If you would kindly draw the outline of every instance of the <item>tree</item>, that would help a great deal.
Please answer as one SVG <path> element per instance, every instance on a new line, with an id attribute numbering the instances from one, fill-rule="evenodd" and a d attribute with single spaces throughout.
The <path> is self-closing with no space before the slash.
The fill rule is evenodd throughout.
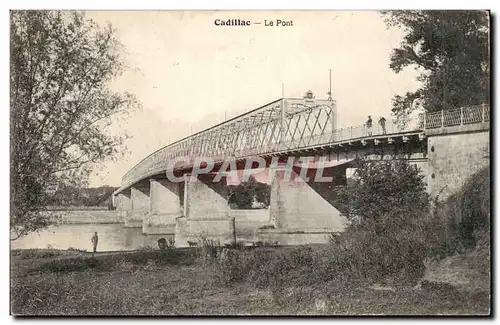
<path id="1" fill-rule="evenodd" d="M 246 182 L 242 182 L 236 186 L 231 187 L 231 192 L 229 198 L 229 203 L 234 204 L 240 209 L 251 209 L 254 201 L 262 203 L 265 207 L 269 206 L 270 202 L 270 185 L 263 183 L 258 182 L 252 174 Z"/>
<path id="2" fill-rule="evenodd" d="M 426 192 L 426 185 L 424 181 L 424 177 L 418 168 L 410 164 L 405 160 L 388 161 L 372 160 L 360 160 L 353 178 L 340 192 L 342 199 L 348 206 L 349 217 L 360 217 L 362 222 L 377 225 L 389 223 L 393 225 L 406 222 L 410 215 L 420 215 L 427 212 L 429 208 L 429 198 Z"/>
<path id="3" fill-rule="evenodd" d="M 40 214 L 59 184 L 81 184 L 86 178 L 93 164 L 99 163 L 109 158 L 115 159 L 118 153 L 123 151 L 125 134 L 116 135 L 110 134 L 111 117 L 115 118 L 139 106 L 134 96 L 128 93 L 117 93 L 109 90 L 109 82 L 121 73 L 123 66 L 119 56 L 121 48 L 110 25 L 103 29 L 77 12 L 29 11 L 10 11 L 10 27 L 11 44 L 10 48 L 11 122 L 11 227 L 14 239 L 48 225 L 48 218 Z"/>
<path id="4" fill-rule="evenodd" d="M 419 169 L 404 160 L 387 161 L 366 159 L 360 160 L 353 178 L 339 191 L 342 198 L 349 209 L 348 217 L 352 220 L 357 219 L 361 222 L 353 222 L 349 228 L 336 239 L 335 246 L 348 247 L 344 254 L 348 254 L 349 258 L 355 262 L 355 268 L 369 279 L 381 280 L 390 278 L 406 284 L 415 285 L 417 280 L 423 276 L 425 268 L 423 261 L 427 254 L 430 213 L 429 212 L 429 199 L 424 181 L 424 177 Z"/>
<path id="5" fill-rule="evenodd" d="M 489 77 L 489 17 L 487 11 L 383 11 L 382 15 L 388 27 L 399 27 L 403 29 L 405 34 L 399 48 L 393 50 L 390 61 L 390 67 L 394 72 L 398 73 L 408 66 L 413 66 L 421 73 L 418 79 L 423 84 L 418 90 L 394 97 L 392 110 L 397 118 L 405 117 L 415 108 L 414 101 L 419 99 L 426 111 L 435 111 L 485 103 L 489 103 Z"/>

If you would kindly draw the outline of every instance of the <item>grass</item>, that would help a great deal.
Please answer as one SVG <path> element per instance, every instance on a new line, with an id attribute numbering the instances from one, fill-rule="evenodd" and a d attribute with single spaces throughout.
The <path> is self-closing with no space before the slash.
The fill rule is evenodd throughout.
<path id="1" fill-rule="evenodd" d="M 316 246 L 312 247 L 296 247 L 219 248 L 213 256 L 203 257 L 202 248 L 157 250 L 149 250 L 98 256 L 92 258 L 73 252 L 57 256 L 44 255 L 42 249 L 36 255 L 44 258 L 26 258 L 21 251 L 12 255 L 11 291 L 12 313 L 27 315 L 236 315 L 249 314 L 253 315 L 324 314 L 330 315 L 387 314 L 401 315 L 430 314 L 486 314 L 489 310 L 489 292 L 482 290 L 460 290 L 453 287 L 426 286 L 422 288 L 401 288 L 393 291 L 372 289 L 367 283 L 345 281 L 335 276 L 326 277 L 318 272 L 311 273 L 311 269 L 325 270 L 317 265 L 327 247 Z M 237 264 L 233 274 L 229 270 Z"/>
<path id="2" fill-rule="evenodd" d="M 48 248 L 49 249 L 17 249 L 11 251 L 11 256 L 20 259 L 26 259 L 49 258 L 56 257 L 73 256 L 81 256 L 85 255 L 86 251 L 84 250 L 80 250 L 72 248 L 68 248 L 67 250 L 64 250 Z"/>

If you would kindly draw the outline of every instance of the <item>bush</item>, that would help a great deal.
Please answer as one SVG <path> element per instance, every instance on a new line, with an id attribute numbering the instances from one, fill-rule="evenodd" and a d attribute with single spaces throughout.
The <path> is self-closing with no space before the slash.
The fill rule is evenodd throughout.
<path id="1" fill-rule="evenodd" d="M 378 283 L 415 285 L 424 274 L 425 269 L 424 262 L 426 252 L 423 243 L 414 237 L 405 233 L 396 233 L 392 235 L 381 236 L 368 226 L 360 226 L 351 228 L 331 242 L 331 248 L 328 270 L 336 280 L 349 282 Z"/>
<path id="2" fill-rule="evenodd" d="M 446 235 L 440 244 L 441 247 L 447 248 L 441 255 L 449 255 L 455 252 L 463 252 L 464 250 L 474 248 L 478 240 L 477 234 L 483 231 L 490 232 L 490 168 L 486 167 L 473 175 L 469 178 L 460 191 L 456 193 L 443 202 L 436 201 L 434 212 L 436 218 L 446 225 Z"/>
<path id="3" fill-rule="evenodd" d="M 419 170 L 404 160 L 396 161 L 379 161 L 361 160 L 351 183 L 340 191 L 340 195 L 348 206 L 348 217 L 359 222 L 353 222 L 347 231 L 338 235 L 333 235 L 330 239 L 332 254 L 330 270 L 338 274 L 344 274 L 353 279 L 369 282 L 385 282 L 415 284 L 424 274 L 424 262 L 427 252 L 424 233 L 429 229 L 425 225 L 429 218 L 429 197 L 426 190 L 422 175 Z"/>
<path id="4" fill-rule="evenodd" d="M 424 180 L 424 176 L 419 169 L 409 164 L 406 160 L 387 161 L 363 160 L 358 161 L 358 167 L 355 172 L 354 176 L 346 186 L 338 190 L 338 194 L 344 203 L 348 207 L 347 212 L 349 218 L 359 217 L 363 222 L 370 221 L 375 221 L 374 225 L 379 222 L 383 223 L 388 220 L 381 220 L 384 216 L 399 217 L 402 225 L 407 218 L 405 214 L 412 213 L 426 213 L 429 208 L 429 197 L 426 191 L 426 186 Z"/>
<path id="5" fill-rule="evenodd" d="M 490 242 L 490 232 L 485 230 L 480 231 L 475 231 L 474 236 L 477 240 L 475 248 L 472 252 L 473 262 L 473 267 L 479 272 L 484 275 L 490 276 L 490 267 L 491 263 L 490 258 L 491 249 Z"/>
<path id="6" fill-rule="evenodd" d="M 330 241 L 333 256 L 329 270 L 337 274 L 348 274 L 350 278 L 362 279 L 368 282 L 389 282 L 413 285 L 423 276 L 425 271 L 424 260 L 429 257 L 442 258 L 457 252 L 462 253 L 471 248 L 481 241 L 482 248 L 477 255 L 478 261 L 487 271 L 489 242 L 485 238 L 489 238 L 489 168 L 482 170 L 470 178 L 461 191 L 442 203 L 437 203 L 432 213 L 421 175 L 404 161 L 394 163 L 388 162 L 371 162 L 363 161 L 357 171 L 355 181 L 341 191 L 344 199 L 348 199 L 350 206 L 350 218 L 359 217 L 360 223 L 352 223 L 348 230 L 341 234 L 331 236 Z"/>
<path id="7" fill-rule="evenodd" d="M 210 260 L 210 264 L 215 280 L 223 284 L 230 284 L 244 281 L 252 285 L 257 288 L 273 288 L 291 285 L 307 285 L 324 278 L 323 268 L 321 262 L 324 258 L 323 252 L 317 252 L 309 246 L 281 249 L 257 248 L 246 250 L 233 250 L 224 248 L 218 256 Z"/>

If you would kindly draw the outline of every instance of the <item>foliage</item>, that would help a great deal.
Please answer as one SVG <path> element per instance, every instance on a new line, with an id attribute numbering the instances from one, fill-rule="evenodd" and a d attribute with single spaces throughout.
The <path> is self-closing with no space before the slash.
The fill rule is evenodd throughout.
<path id="1" fill-rule="evenodd" d="M 490 230 L 479 230 L 474 233 L 474 237 L 476 240 L 476 245 L 472 253 L 473 261 L 473 265 L 479 272 L 483 274 L 490 275 L 491 269 L 491 261 L 490 257 L 491 253 L 491 245 Z"/>
<path id="2" fill-rule="evenodd" d="M 334 256 L 332 270 L 349 274 L 351 277 L 364 279 L 368 281 L 379 281 L 390 279 L 399 282 L 415 283 L 423 274 L 424 267 L 423 262 L 427 255 L 428 248 L 425 242 L 429 229 L 428 224 L 431 219 L 429 197 L 427 193 L 423 175 L 417 167 L 410 164 L 405 160 L 386 161 L 365 159 L 360 161 L 353 177 L 347 186 L 340 189 L 338 193 L 347 207 L 347 216 L 353 221 L 349 229 L 345 232 L 331 237 L 330 241 Z"/>
<path id="3" fill-rule="evenodd" d="M 266 248 L 257 248 L 242 250 L 237 250 L 223 249 L 217 256 L 213 256 L 210 262 L 215 278 L 220 282 L 224 284 L 229 284 L 243 281 L 247 281 L 257 288 L 265 288 L 277 284 L 292 284 L 298 280 L 297 271 L 304 275 L 309 274 L 314 274 L 313 269 L 315 266 L 311 247 L 295 247 L 289 249 L 281 250 Z M 308 275 L 306 280 L 300 280 L 301 284 L 311 278 Z"/>
<path id="4" fill-rule="evenodd" d="M 382 225 L 384 216 L 392 216 L 396 219 L 390 220 L 391 226 L 398 227 L 406 223 L 408 218 L 408 213 L 425 213 L 429 208 L 429 198 L 426 192 L 426 187 L 423 176 L 418 168 L 410 164 L 406 160 L 384 161 L 363 159 L 359 161 L 359 165 L 348 185 L 340 189 L 338 194 L 348 206 L 347 212 L 349 218 L 359 217 L 364 222 L 371 222 Z"/>
<path id="5" fill-rule="evenodd" d="M 111 195 L 118 187 L 104 186 L 93 188 L 85 188 L 77 187 L 66 184 L 61 184 L 56 190 L 52 196 L 48 199 L 47 204 L 51 206 L 109 206 L 111 203 Z"/>
<path id="6" fill-rule="evenodd" d="M 250 176 L 247 182 L 242 182 L 236 186 L 230 186 L 229 204 L 233 204 L 239 209 L 252 209 L 254 201 L 262 203 L 264 207 L 268 207 L 270 203 L 270 185 L 263 183 L 258 182 L 253 176 Z"/>
<path id="7" fill-rule="evenodd" d="M 341 234 L 335 243 L 331 243 L 331 253 L 332 259 L 328 269 L 334 274 L 341 273 L 348 276 L 342 279 L 349 281 L 357 280 L 367 284 L 374 283 L 387 283 L 391 285 L 398 285 L 413 286 L 423 277 L 425 269 L 424 263 L 427 253 L 425 241 L 415 222 L 400 230 L 392 229 L 386 233 L 377 233 L 378 229 L 371 224 L 364 224 L 350 228 L 345 232 Z"/>
<path id="8" fill-rule="evenodd" d="M 489 26 L 489 16 L 487 11 L 404 10 L 406 11 L 383 11 L 382 15 L 388 27 L 400 27 L 405 33 L 399 47 L 393 50 L 391 57 L 390 67 L 394 72 L 398 73 L 406 67 L 413 66 L 421 72 L 419 79 L 423 85 L 414 92 L 407 92 L 404 96 L 396 95 L 393 99 L 393 113 L 400 118 L 410 113 L 415 107 L 414 102 L 418 99 L 427 111 L 435 111 L 485 103 L 489 103 L 490 73 L 489 63 L 490 59 Z"/>
<path id="9" fill-rule="evenodd" d="M 482 233 L 490 233 L 490 189 L 491 185 L 490 178 L 490 168 L 486 167 L 471 176 L 460 190 L 456 193 L 443 201 L 436 201 L 433 213 L 435 218 L 442 226 L 441 237 L 436 248 L 436 255 L 443 257 L 450 255 L 456 252 L 462 253 L 469 249 L 474 248 Z"/>
<path id="10" fill-rule="evenodd" d="M 49 219 L 38 212 L 46 206 L 56 187 L 61 184 L 76 186 L 82 185 L 93 164 L 99 163 L 108 158 L 116 158 L 118 153 L 123 152 L 125 135 L 110 135 L 111 118 L 119 117 L 139 106 L 133 95 L 116 93 L 108 89 L 109 82 L 121 73 L 123 65 L 119 56 L 121 49 L 110 26 L 101 28 L 78 12 L 30 11 L 10 11 L 10 36 L 11 134 L 11 229 L 15 235 L 14 239 L 48 225 Z"/>

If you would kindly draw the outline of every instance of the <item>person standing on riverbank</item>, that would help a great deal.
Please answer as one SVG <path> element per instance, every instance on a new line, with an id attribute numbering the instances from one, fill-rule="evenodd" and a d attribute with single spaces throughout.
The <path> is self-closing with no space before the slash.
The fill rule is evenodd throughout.
<path id="1" fill-rule="evenodd" d="M 95 233 L 92 237 L 91 239 L 93 246 L 93 250 L 92 255 L 93 257 L 96 252 L 98 243 L 98 236 L 96 231 Z"/>

